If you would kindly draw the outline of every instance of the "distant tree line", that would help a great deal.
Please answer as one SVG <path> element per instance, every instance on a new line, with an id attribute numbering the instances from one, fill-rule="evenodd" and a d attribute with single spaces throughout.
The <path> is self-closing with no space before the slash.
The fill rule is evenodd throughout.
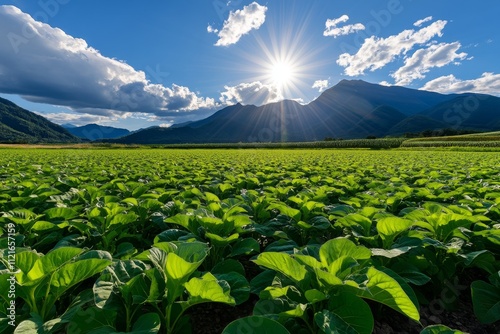
<path id="1" fill-rule="evenodd" d="M 420 132 L 415 133 L 409 132 L 405 133 L 404 136 L 406 138 L 412 138 L 433 137 L 440 137 L 447 136 L 464 135 L 478 133 L 482 132 L 480 131 L 474 130 L 460 129 L 447 128 L 443 129 L 427 130 Z"/>

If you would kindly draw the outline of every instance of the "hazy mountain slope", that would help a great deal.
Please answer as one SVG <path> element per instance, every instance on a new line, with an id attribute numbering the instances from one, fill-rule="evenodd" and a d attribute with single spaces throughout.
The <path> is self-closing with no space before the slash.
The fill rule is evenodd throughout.
<path id="1" fill-rule="evenodd" d="M 94 141 L 94 140 L 109 139 L 113 139 L 122 137 L 130 134 L 130 131 L 126 129 L 107 126 L 103 126 L 95 124 L 90 124 L 78 127 L 68 128 L 67 129 L 70 133 L 80 138 L 89 140 Z"/>

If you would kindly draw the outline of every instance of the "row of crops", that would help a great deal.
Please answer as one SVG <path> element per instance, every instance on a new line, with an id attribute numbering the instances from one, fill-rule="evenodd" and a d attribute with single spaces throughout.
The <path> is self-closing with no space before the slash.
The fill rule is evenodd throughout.
<path id="1" fill-rule="evenodd" d="M 496 325 L 500 319 L 500 158 L 496 153 L 479 152 L 294 150 L 33 150 L 1 150 L 0 161 L 0 246 L 0 333 L 191 333 L 190 317 L 201 303 L 219 303 L 232 306 L 236 312 L 244 304 L 255 299 L 251 313 L 227 326 L 223 333 L 371 333 L 380 315 L 389 310 L 415 324 L 421 321 L 421 307 L 457 310 L 464 295 L 469 296 L 477 322 Z M 442 325 L 422 326 L 421 333 L 460 333 Z M 15 265 L 11 262 L 15 244 Z"/>

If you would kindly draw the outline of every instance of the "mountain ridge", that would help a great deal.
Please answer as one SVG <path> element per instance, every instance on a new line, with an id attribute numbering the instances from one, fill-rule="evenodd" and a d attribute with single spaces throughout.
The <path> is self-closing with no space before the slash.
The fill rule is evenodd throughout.
<path id="1" fill-rule="evenodd" d="M 105 139 L 114 139 L 122 137 L 130 134 L 131 133 L 128 129 L 112 127 L 113 126 L 104 126 L 92 123 L 83 126 L 73 127 L 66 127 L 67 130 L 72 134 L 77 137 L 88 140 L 93 141 Z"/>
<path id="2" fill-rule="evenodd" d="M 399 136 L 405 133 L 448 128 L 488 131 L 500 129 L 500 98 L 494 96 L 468 93 L 460 94 L 444 94 L 396 86 L 386 86 L 370 83 L 360 80 L 342 80 L 336 85 L 326 90 L 316 99 L 307 104 L 302 105 L 292 100 L 285 100 L 260 106 L 237 104 L 223 108 L 207 118 L 168 128 L 144 130 L 118 139 L 117 143 L 154 144 L 244 142 L 318 141 L 327 138 L 342 138 L 346 139 L 372 137 Z M 474 97 L 479 101 L 465 118 L 456 105 L 468 106 Z"/>
<path id="3" fill-rule="evenodd" d="M 6 99 L 0 98 L 0 142 L 7 143 L 76 143 L 82 140 L 72 135 L 64 128 L 54 123 L 39 115 L 18 106 L 14 103 Z"/>

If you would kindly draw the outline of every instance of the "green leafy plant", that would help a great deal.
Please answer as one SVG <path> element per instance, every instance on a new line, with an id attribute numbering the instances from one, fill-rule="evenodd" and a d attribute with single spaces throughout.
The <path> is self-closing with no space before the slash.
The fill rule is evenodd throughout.
<path id="1" fill-rule="evenodd" d="M 71 293 L 72 288 L 99 273 L 111 263 L 111 255 L 104 251 L 87 250 L 73 247 L 60 247 L 42 255 L 30 250 L 24 250 L 16 254 L 16 262 L 19 270 L 15 275 L 18 286 L 16 290 L 17 296 L 22 299 L 37 323 L 55 319 L 65 313 L 66 309 L 57 304 Z M 2 274 L 2 285 L 3 283 L 9 274 Z M 6 289 L 1 295 L 7 301 Z"/>
<path id="2" fill-rule="evenodd" d="M 285 323 L 292 318 L 301 319 L 307 328 L 313 332 L 339 330 L 350 327 L 357 333 L 371 333 L 373 326 L 373 316 L 368 305 L 363 299 L 371 299 L 392 308 L 414 320 L 419 321 L 419 315 L 415 300 L 409 297 L 412 293 L 411 289 L 393 272 L 376 269 L 369 263 L 371 256 L 370 250 L 362 246 L 357 246 L 350 240 L 343 238 L 328 240 L 316 250 L 307 248 L 292 255 L 274 252 L 263 252 L 253 262 L 277 273 L 269 285 L 260 291 L 261 300 L 255 305 L 254 314 L 270 316 Z"/>
<path id="3" fill-rule="evenodd" d="M 189 328 L 188 319 L 183 315 L 188 308 L 194 305 L 207 302 L 218 302 L 234 305 L 236 300 L 230 295 L 230 286 L 227 281 L 218 279 L 210 273 L 206 273 L 199 277 L 192 277 L 207 256 L 209 249 L 205 243 L 195 242 L 180 242 L 174 243 L 162 242 L 154 245 L 154 247 L 140 254 L 131 260 L 117 262 L 108 268 L 94 285 L 94 291 L 96 306 L 105 310 L 115 310 L 124 316 L 124 331 L 132 331 L 134 323 L 138 321 L 140 312 L 146 305 L 160 316 L 161 326 L 166 333 L 180 333 Z"/>

